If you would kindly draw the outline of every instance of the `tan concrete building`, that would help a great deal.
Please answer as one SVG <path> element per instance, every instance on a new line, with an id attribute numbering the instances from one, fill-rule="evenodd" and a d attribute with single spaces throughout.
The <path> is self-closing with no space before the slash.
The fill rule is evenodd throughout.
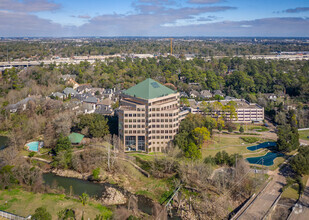
<path id="1" fill-rule="evenodd" d="M 151 79 L 146 79 L 146 80 L 134 86 L 123 92 L 120 99 L 120 105 L 118 113 L 119 121 L 119 136 L 123 143 L 124 151 L 164 152 L 174 138 L 178 131 L 179 123 L 179 93 L 174 91 Z"/>
<path id="2" fill-rule="evenodd" d="M 232 100 L 220 100 L 219 102 L 223 105 L 228 105 L 230 101 L 233 101 L 235 104 L 235 108 L 237 116 L 232 118 L 232 121 L 238 123 L 243 123 L 262 122 L 264 119 L 264 108 L 255 103 L 250 103 L 247 101 L 243 99 L 234 99 Z M 194 114 L 198 113 L 201 114 L 205 114 L 205 112 L 203 111 L 202 102 L 196 102 L 196 101 L 192 99 L 193 100 L 189 100 L 190 108 L 189 107 L 190 112 Z M 217 110 L 213 109 L 213 110 L 206 113 L 206 115 L 210 116 L 214 118 L 221 117 L 223 114 L 227 120 L 230 118 L 230 114 L 228 112 L 224 112 L 220 110 Z M 206 103 L 212 104 L 218 101 L 206 101 Z"/>

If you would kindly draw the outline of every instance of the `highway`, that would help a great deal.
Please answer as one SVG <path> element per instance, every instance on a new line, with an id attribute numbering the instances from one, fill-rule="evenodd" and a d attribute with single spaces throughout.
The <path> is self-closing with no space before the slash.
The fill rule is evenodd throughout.
<path id="1" fill-rule="evenodd" d="M 43 61 L 43 63 L 48 65 L 49 64 L 56 63 L 56 65 L 63 64 L 63 63 L 72 64 L 77 64 L 81 62 L 82 61 L 87 61 L 94 64 L 95 60 L 104 60 L 108 58 L 121 57 L 123 56 L 121 54 L 117 54 L 115 55 L 111 55 L 89 56 L 78 56 L 71 58 L 64 58 L 45 60 L 40 60 L 22 61 L 0 62 L 0 68 L 13 66 L 15 67 L 22 66 L 26 67 L 29 66 L 33 66 L 40 65 Z M 239 57 L 249 59 L 256 59 L 277 60 L 309 60 L 309 55 L 248 55 L 242 56 L 238 55 L 233 57 Z M 134 54 L 131 56 L 135 57 L 146 58 L 151 56 L 148 54 Z M 210 60 L 214 58 L 218 59 L 223 58 L 228 56 L 215 56 L 213 57 L 202 57 L 206 60 Z"/>

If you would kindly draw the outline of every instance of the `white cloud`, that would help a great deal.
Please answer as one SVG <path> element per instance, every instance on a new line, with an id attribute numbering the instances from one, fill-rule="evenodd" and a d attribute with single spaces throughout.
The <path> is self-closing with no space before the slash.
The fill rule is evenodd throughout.
<path id="1" fill-rule="evenodd" d="M 220 2 L 223 0 L 189 0 L 188 3 L 195 4 L 211 4 Z"/>
<path id="2" fill-rule="evenodd" d="M 21 12 L 15 12 L 0 10 L 0 20 L 1 20 L 0 24 L 1 36 L 12 36 L 16 37 L 29 36 L 60 36 L 74 34 L 70 30 L 71 28 L 61 26 L 60 24 L 57 24 L 45 19 L 42 19 L 36 16 Z"/>
<path id="3" fill-rule="evenodd" d="M 88 15 L 79 15 L 78 18 L 85 19 L 89 19 L 92 18 Z"/>
<path id="4" fill-rule="evenodd" d="M 25 0 L 21 1 L 15 0 L 1 0 L 0 3 L 0 10 L 7 10 L 19 12 L 31 12 L 50 11 L 55 10 L 60 8 L 60 5 L 52 2 L 48 0 Z"/>

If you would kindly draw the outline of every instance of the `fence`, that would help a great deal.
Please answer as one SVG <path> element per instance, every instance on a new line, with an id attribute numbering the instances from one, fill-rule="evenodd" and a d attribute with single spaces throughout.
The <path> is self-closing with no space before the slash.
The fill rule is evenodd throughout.
<path id="1" fill-rule="evenodd" d="M 309 128 L 302 128 L 300 129 L 297 130 L 300 131 L 309 130 Z"/>
<path id="2" fill-rule="evenodd" d="M 12 220 L 26 220 L 31 219 L 31 216 L 25 217 L 18 216 L 4 211 L 0 211 L 0 217 L 2 217 Z"/>

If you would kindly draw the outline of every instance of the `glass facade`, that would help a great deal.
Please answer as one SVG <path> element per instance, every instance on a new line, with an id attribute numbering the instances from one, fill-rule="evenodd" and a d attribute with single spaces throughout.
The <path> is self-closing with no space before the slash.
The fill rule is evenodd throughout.
<path id="1" fill-rule="evenodd" d="M 145 136 L 138 136 L 138 150 L 145 151 Z"/>
<path id="2" fill-rule="evenodd" d="M 126 149 L 130 151 L 130 150 L 134 150 L 135 152 L 136 148 L 136 136 L 126 136 L 125 139 L 125 145 Z"/>

